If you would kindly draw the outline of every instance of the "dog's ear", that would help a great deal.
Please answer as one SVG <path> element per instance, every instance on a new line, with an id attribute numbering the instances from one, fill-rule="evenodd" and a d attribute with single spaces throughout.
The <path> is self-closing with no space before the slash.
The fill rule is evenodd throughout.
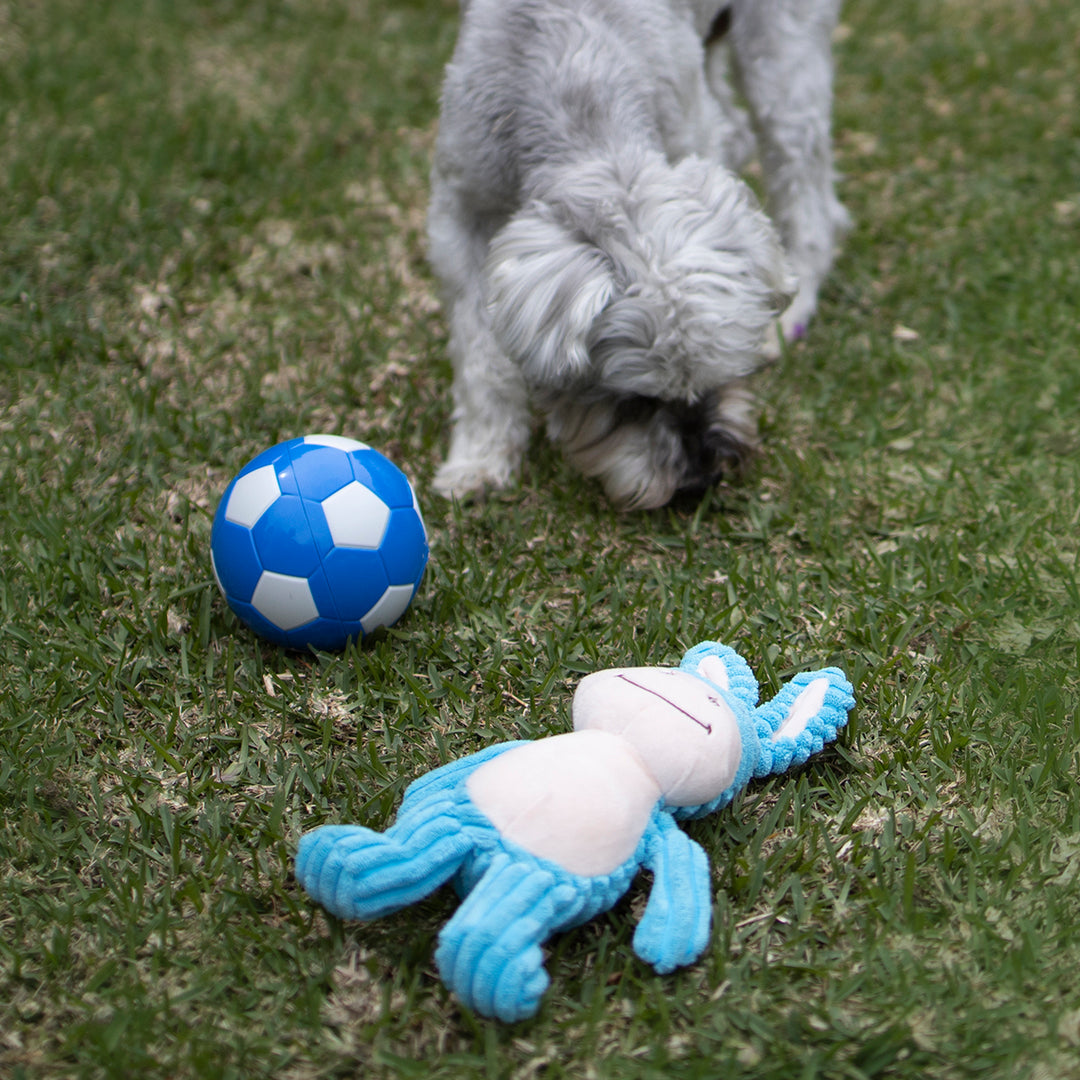
<path id="1" fill-rule="evenodd" d="M 609 258 L 576 229 L 561 221 L 544 203 L 534 203 L 517 213 L 492 240 L 487 265 L 488 297 L 495 335 L 511 359 L 520 365 L 528 381 L 537 386 L 556 388 L 568 385 L 589 367 L 588 338 L 593 322 L 611 299 L 615 285 Z"/>

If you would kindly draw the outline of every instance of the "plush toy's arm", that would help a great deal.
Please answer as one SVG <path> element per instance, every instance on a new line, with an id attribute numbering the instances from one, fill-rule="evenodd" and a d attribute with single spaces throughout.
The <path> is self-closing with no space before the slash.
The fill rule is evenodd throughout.
<path id="1" fill-rule="evenodd" d="M 477 753 L 452 762 L 416 779 L 407 789 L 393 825 L 383 834 L 357 825 L 330 825 L 315 829 L 301 838 L 295 864 L 295 876 L 308 893 L 328 910 L 343 919 L 375 919 L 419 900 L 450 879 L 472 851 L 473 841 L 462 825 L 456 789 L 476 767 L 520 743 L 511 742 L 492 745 Z"/>
<path id="2" fill-rule="evenodd" d="M 655 876 L 644 914 L 634 935 L 633 946 L 636 953 L 663 975 L 697 959 L 707 946 L 710 931 L 712 895 L 709 865 L 703 849 L 686 835 L 667 812 L 657 811 L 650 827 L 643 864 Z"/>

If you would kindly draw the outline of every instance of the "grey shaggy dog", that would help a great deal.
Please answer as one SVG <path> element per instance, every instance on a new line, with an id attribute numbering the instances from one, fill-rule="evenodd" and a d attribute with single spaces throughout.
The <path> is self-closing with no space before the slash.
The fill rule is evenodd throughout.
<path id="1" fill-rule="evenodd" d="M 435 488 L 450 497 L 510 482 L 525 452 L 534 406 L 545 415 L 549 434 L 583 473 L 601 478 L 609 497 L 625 507 L 656 508 L 683 491 L 701 491 L 756 445 L 755 409 L 745 378 L 779 349 L 774 320 L 788 338 L 803 334 L 847 217 L 834 193 L 830 127 L 832 86 L 831 38 L 840 0 L 464 0 L 458 43 L 445 77 L 429 214 L 429 254 L 445 296 L 454 369 L 453 438 Z M 736 172 L 758 150 L 772 217 L 767 216 Z M 736 105 L 728 73 L 744 97 L 750 115 Z"/>

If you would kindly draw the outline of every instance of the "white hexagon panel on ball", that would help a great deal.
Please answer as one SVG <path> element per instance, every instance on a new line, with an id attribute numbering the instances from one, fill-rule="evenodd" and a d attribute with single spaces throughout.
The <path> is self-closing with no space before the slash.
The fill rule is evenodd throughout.
<path id="1" fill-rule="evenodd" d="M 281 494 L 274 465 L 267 465 L 237 478 L 224 513 L 227 521 L 249 528 L 253 527 L 262 515 Z"/>
<path id="2" fill-rule="evenodd" d="M 251 599 L 252 606 L 264 617 L 284 632 L 295 629 L 315 619 L 319 613 L 307 579 L 264 570 L 260 577 Z"/>
<path id="3" fill-rule="evenodd" d="M 390 509 L 377 494 L 358 482 L 354 481 L 323 500 L 321 504 L 335 546 L 375 550 L 380 546 L 390 517 Z"/>
<path id="4" fill-rule="evenodd" d="M 361 620 L 362 630 L 367 634 L 380 627 L 393 625 L 403 614 L 409 605 L 414 591 L 414 585 L 390 585 L 380 598 Z"/>

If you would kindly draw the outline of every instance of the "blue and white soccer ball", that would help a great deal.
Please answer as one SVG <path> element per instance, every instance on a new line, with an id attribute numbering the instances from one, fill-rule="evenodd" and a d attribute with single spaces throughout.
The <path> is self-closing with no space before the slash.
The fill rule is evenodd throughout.
<path id="1" fill-rule="evenodd" d="M 231 609 L 255 632 L 285 647 L 339 649 L 351 638 L 358 640 L 378 627 L 393 625 L 407 609 L 420 583 L 428 557 L 426 532 L 412 486 L 402 472 L 382 454 L 360 441 L 332 435 L 311 435 L 286 441 L 256 456 L 229 484 L 217 509 L 211 533 L 211 555 L 215 578 Z"/>

